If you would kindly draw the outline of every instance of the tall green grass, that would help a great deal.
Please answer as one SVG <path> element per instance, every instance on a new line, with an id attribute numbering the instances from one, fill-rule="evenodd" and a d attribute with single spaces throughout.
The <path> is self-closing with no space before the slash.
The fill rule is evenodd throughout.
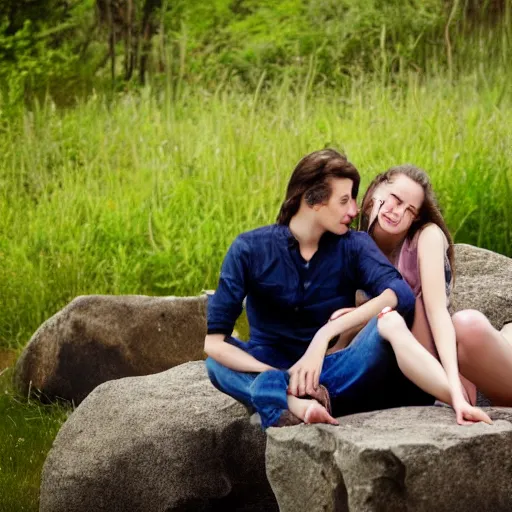
<path id="1" fill-rule="evenodd" d="M 36 402 L 21 398 L 14 393 L 10 384 L 12 369 L 2 369 L 0 373 L 0 448 L 0 512 L 34 512 L 38 511 L 40 477 L 43 464 L 55 436 L 68 415 L 69 411 L 61 406 L 44 406 Z"/>
<path id="2" fill-rule="evenodd" d="M 40 323 L 80 293 L 191 295 L 215 286 L 221 261 L 231 240 L 240 232 L 274 221 L 290 172 L 302 154 L 330 145 L 344 151 L 362 173 L 364 187 L 375 174 L 396 163 L 413 162 L 429 171 L 455 241 L 467 242 L 512 256 L 510 243 L 512 218 L 510 187 L 512 175 L 512 97 L 504 85 L 510 82 L 510 73 L 504 68 L 495 70 L 492 82 L 477 71 L 460 78 L 456 84 L 441 78 L 424 83 L 414 72 L 404 77 L 401 87 L 354 79 L 351 88 L 341 92 L 313 87 L 311 80 L 298 90 L 285 81 L 278 86 L 259 88 L 251 95 L 220 89 L 212 94 L 184 87 L 178 99 L 173 99 L 169 90 L 159 93 L 148 89 L 108 102 L 98 95 L 68 111 L 58 111 L 49 101 L 5 123 L 0 141 L 0 297 L 0 347 L 21 347 Z"/>

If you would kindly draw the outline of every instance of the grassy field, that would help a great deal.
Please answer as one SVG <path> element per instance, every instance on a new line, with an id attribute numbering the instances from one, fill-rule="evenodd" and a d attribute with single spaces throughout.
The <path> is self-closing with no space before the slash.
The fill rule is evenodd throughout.
<path id="1" fill-rule="evenodd" d="M 148 89 L 108 104 L 103 97 L 92 98 L 71 111 L 60 112 L 49 102 L 4 125 L 0 145 L 0 257 L 0 295 L 3 301 L 0 317 L 0 348 L 20 348 L 39 324 L 77 295 L 90 293 L 184 295 L 215 287 L 221 260 L 230 242 L 239 232 L 274 221 L 291 170 L 302 155 L 328 145 L 343 150 L 363 174 L 363 188 L 374 175 L 397 163 L 412 162 L 428 170 L 456 242 L 467 242 L 511 255 L 511 224 L 510 181 L 512 177 L 512 103 L 505 71 L 488 81 L 475 72 L 454 85 L 442 80 L 422 84 L 414 74 L 399 88 L 358 81 L 345 93 L 312 90 L 308 85 L 292 95 L 288 84 L 249 95 L 220 91 L 212 96 L 185 90 L 179 100 L 172 104 L 166 94 L 154 94 Z"/>
<path id="2" fill-rule="evenodd" d="M 58 111 L 50 101 L 0 125 L 0 259 L 0 297 L 0 349 L 5 350 L 0 379 L 0 511 L 37 510 L 39 474 L 54 435 L 70 411 L 56 406 L 42 406 L 16 396 L 10 384 L 13 360 L 35 329 L 76 295 L 98 293 L 116 294 L 191 295 L 215 287 L 221 260 L 232 239 L 240 232 L 274 221 L 290 172 L 300 157 L 313 150 L 329 146 L 343 150 L 361 171 L 364 186 L 378 173 L 397 163 L 412 162 L 429 171 L 455 241 L 467 242 L 511 255 L 512 107 L 509 70 L 500 67 L 491 75 L 478 70 L 459 78 L 456 83 L 446 78 L 424 80 L 416 74 L 402 76 L 397 84 L 354 79 L 352 87 L 340 92 L 314 87 L 309 79 L 298 89 L 286 81 L 270 88 L 260 87 L 252 95 L 222 89 L 210 94 L 184 87 L 176 100 L 171 91 L 156 92 L 149 88 L 108 101 L 98 94 L 68 111 Z"/>

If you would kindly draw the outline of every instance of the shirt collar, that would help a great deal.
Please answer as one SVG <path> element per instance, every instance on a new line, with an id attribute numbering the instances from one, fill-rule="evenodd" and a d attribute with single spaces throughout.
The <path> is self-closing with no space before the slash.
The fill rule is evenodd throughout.
<path id="1" fill-rule="evenodd" d="M 285 243 L 289 249 L 299 249 L 299 242 L 292 233 L 288 225 L 279 224 L 275 224 L 278 233 L 281 240 Z M 325 232 L 320 239 L 319 244 L 319 248 L 325 245 L 329 245 L 337 240 L 341 237 L 330 232 Z"/>

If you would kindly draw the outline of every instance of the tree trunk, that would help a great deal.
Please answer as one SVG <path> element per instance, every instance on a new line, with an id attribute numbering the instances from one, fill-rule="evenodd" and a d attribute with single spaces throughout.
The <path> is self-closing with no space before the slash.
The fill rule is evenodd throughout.
<path id="1" fill-rule="evenodd" d="M 111 74 L 112 84 L 116 83 L 115 82 L 115 69 L 116 65 L 115 44 L 115 28 L 113 20 L 112 9 L 112 0 L 107 0 L 107 20 L 109 27 L 109 51 L 111 63 Z"/>
<path id="2" fill-rule="evenodd" d="M 141 25 L 141 49 L 139 73 L 140 83 L 145 84 L 145 78 L 151 45 L 151 38 L 154 34 L 156 30 L 155 15 L 156 10 L 160 8 L 162 4 L 162 0 L 145 0 L 143 12 L 143 17 Z"/>

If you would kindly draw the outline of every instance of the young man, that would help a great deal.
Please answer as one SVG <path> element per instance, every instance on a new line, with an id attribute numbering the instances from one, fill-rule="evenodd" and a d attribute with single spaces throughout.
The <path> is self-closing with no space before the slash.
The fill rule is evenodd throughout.
<path id="1" fill-rule="evenodd" d="M 216 387 L 259 412 L 263 427 L 319 422 L 338 424 L 331 415 L 330 399 L 336 414 L 340 415 L 404 405 L 433 403 L 434 399 L 417 388 L 401 374 L 391 347 L 378 334 L 376 320 L 371 320 L 347 348 L 326 356 L 329 341 L 334 336 L 365 324 L 385 306 L 393 307 L 411 323 L 413 317 L 415 300 L 409 287 L 366 233 L 350 231 L 349 225 L 357 213 L 356 200 L 360 178 L 357 169 L 335 150 L 327 149 L 309 154 L 300 161 L 292 174 L 276 224 L 238 235 L 230 248 L 223 263 L 218 287 L 208 304 L 208 333 L 205 340 L 205 351 L 209 356 L 206 363 L 210 378 Z M 245 297 L 250 329 L 250 342 L 243 343 L 230 337 Z M 329 316 L 339 308 L 353 307 L 356 289 L 363 289 L 374 299 L 328 324 Z"/>

